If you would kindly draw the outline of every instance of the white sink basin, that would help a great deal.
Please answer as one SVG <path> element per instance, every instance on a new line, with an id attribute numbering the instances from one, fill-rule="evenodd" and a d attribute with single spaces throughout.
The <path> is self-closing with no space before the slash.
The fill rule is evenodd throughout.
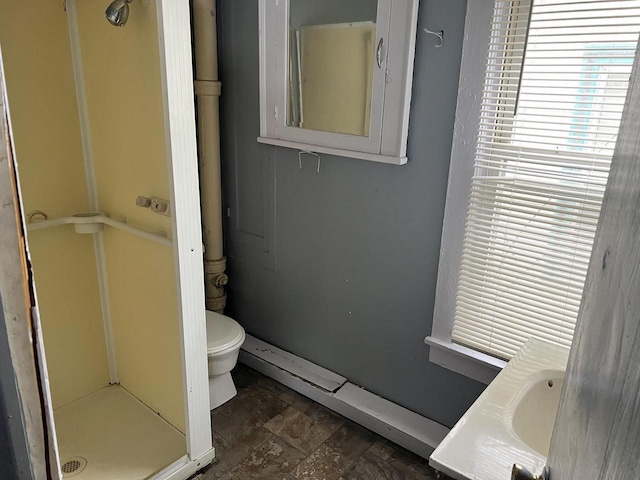
<path id="1" fill-rule="evenodd" d="M 564 372 L 557 370 L 548 370 L 532 376 L 514 398 L 511 415 L 509 407 L 507 411 L 507 419 L 511 419 L 511 428 L 521 441 L 546 458 L 548 454 L 550 441 L 564 379 Z"/>
<path id="2" fill-rule="evenodd" d="M 521 349 L 494 380 L 454 427 L 430 457 L 430 465 L 457 480 L 510 480 L 513 463 L 519 463 L 537 475 L 545 466 L 552 432 L 563 382 L 569 349 L 531 338 Z"/>

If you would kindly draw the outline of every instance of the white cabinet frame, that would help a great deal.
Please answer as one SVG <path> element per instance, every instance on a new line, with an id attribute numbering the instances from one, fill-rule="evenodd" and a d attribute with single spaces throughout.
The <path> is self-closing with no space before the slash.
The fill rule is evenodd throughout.
<path id="1" fill-rule="evenodd" d="M 378 0 L 375 46 L 383 39 L 381 68 L 374 62 L 370 132 L 368 137 L 310 130 L 287 125 L 287 100 L 289 44 L 288 40 L 290 0 L 259 0 L 260 60 L 260 104 L 261 126 L 259 142 L 306 151 L 331 154 L 379 162 L 402 165 L 407 162 L 406 150 L 417 24 L 418 0 Z"/>

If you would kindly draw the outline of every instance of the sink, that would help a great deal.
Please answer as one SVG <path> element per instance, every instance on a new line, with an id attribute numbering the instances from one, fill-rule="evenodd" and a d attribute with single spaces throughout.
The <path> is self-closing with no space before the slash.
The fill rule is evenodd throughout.
<path id="1" fill-rule="evenodd" d="M 535 473 L 540 473 L 545 465 L 563 383 L 569 349 L 531 338 L 487 387 L 483 393 L 456 424 L 430 457 L 430 466 L 457 480 L 510 480 L 513 464 L 518 463 Z"/>
<path id="2" fill-rule="evenodd" d="M 513 411 L 511 418 L 506 419 L 513 431 L 522 442 L 547 458 L 548 455 L 551 437 L 560 397 L 560 393 L 564 382 L 564 372 L 558 370 L 542 371 L 533 376 L 524 386 L 520 394 L 515 397 L 512 407 Z M 511 409 L 507 408 L 508 414 Z"/>

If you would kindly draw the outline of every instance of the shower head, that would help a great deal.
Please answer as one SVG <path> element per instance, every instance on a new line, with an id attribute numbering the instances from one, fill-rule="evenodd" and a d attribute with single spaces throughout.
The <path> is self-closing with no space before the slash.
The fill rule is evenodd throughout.
<path id="1" fill-rule="evenodd" d="M 129 13 L 129 3 L 133 0 L 114 0 L 107 8 L 105 12 L 107 20 L 114 26 L 124 27 L 128 19 Z"/>

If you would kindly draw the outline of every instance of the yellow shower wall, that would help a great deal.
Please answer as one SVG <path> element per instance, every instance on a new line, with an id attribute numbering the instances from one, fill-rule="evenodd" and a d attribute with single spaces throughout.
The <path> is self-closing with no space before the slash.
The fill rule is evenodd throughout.
<path id="1" fill-rule="evenodd" d="M 132 224 L 171 231 L 170 219 L 135 206 L 137 195 L 155 196 L 168 199 L 169 185 L 165 138 L 159 50 L 155 2 L 131 2 L 129 20 L 125 28 L 112 27 L 105 19 L 103 2 L 92 0 L 77 0 L 80 33 L 95 166 L 101 208 L 113 217 L 125 216 Z"/>
<path id="2" fill-rule="evenodd" d="M 7 90 L 25 213 L 40 209 L 53 218 L 70 215 L 89 208 L 66 15 L 61 2 L 48 0 L 0 0 L 0 44 L 6 76 Z M 107 385 L 109 376 L 92 237 L 75 234 L 70 226 L 32 232 L 28 236 L 39 302 L 54 407 L 59 407 Z"/>
<path id="3" fill-rule="evenodd" d="M 104 16 L 105 3 L 92 0 L 77 0 L 79 28 L 95 167 L 101 209 L 116 219 L 125 218 L 132 225 L 151 231 L 163 231 L 171 236 L 171 219 L 136 206 L 137 195 L 153 196 L 169 199 L 169 184 L 164 125 L 160 62 L 155 2 L 131 2 L 127 27 L 119 28 L 109 25 Z M 122 385 L 184 432 L 183 386 L 176 284 L 172 249 L 117 231 L 106 229 L 105 240 L 110 301 L 119 378 Z"/>
<path id="4" fill-rule="evenodd" d="M 106 255 L 109 260 L 107 269 L 110 287 L 111 310 L 115 335 L 116 358 L 118 362 L 119 378 L 122 385 L 184 433 L 183 391 L 182 387 L 181 354 L 178 341 L 180 335 L 177 313 L 176 290 L 173 270 L 174 266 L 170 248 L 114 229 L 110 229 L 105 233 Z"/>
<path id="5" fill-rule="evenodd" d="M 16 146 L 25 213 L 35 209 L 45 210 L 52 217 L 68 215 L 76 212 L 78 208 L 88 208 L 88 201 L 74 79 L 72 66 L 66 14 L 60 1 L 38 0 L 26 2 L 18 0 L 0 0 L 0 41 L 5 69 L 11 119 Z"/>
<path id="6" fill-rule="evenodd" d="M 36 285 L 43 326 L 46 354 L 54 408 L 62 406 L 108 385 L 109 377 L 104 330 L 102 319 L 92 235 L 77 235 L 70 226 L 38 231 L 29 234 L 29 243 L 36 279 Z"/>

